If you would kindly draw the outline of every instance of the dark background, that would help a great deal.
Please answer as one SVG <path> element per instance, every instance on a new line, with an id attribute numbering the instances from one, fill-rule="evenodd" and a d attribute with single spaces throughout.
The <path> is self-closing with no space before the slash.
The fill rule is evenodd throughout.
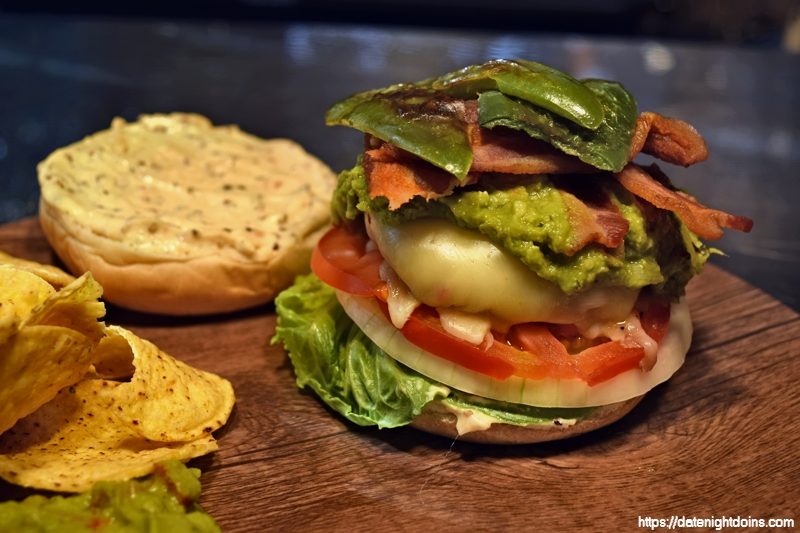
<path id="1" fill-rule="evenodd" d="M 0 0 L 0 13 L 64 14 L 82 16 L 112 16 L 207 20 L 217 19 L 283 22 L 313 22 L 425 27 L 536 33 L 561 33 L 663 38 L 753 46 L 779 47 L 785 45 L 787 28 L 800 17 L 800 3 L 796 0 L 517 0 L 241 0 L 201 0 L 193 2 L 115 1 L 56 1 Z"/>
<path id="2" fill-rule="evenodd" d="M 361 143 L 361 135 L 343 128 L 325 128 L 322 117 L 329 104 L 355 92 L 401 81 L 414 81 L 496 57 L 523 57 L 542 61 L 580 77 L 602 77 L 621 81 L 636 97 L 641 108 L 689 120 L 704 136 L 710 148 L 710 160 L 687 169 L 669 167 L 669 176 L 708 205 L 755 219 L 755 228 L 749 235 L 731 231 L 716 245 L 728 254 L 711 260 L 796 309 L 800 308 L 800 209 L 800 1 L 705 0 L 517 1 L 376 0 L 370 1 L 254 0 L 226 2 L 53 2 L 0 0 L 0 223 L 36 214 L 38 199 L 35 165 L 52 151 L 108 127 L 114 115 L 133 120 L 141 113 L 188 111 L 207 115 L 216 123 L 234 123 L 257 136 L 294 138 L 337 171 L 351 166 Z"/>

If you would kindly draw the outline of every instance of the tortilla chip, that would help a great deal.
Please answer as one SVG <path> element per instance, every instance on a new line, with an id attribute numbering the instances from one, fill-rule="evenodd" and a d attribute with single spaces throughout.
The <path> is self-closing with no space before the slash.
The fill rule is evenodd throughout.
<path id="1" fill-rule="evenodd" d="M 185 460 L 217 450 L 217 444 L 212 436 L 188 442 L 166 443 L 153 442 L 136 435 L 135 426 L 121 425 L 110 411 L 115 405 L 114 397 L 115 389 L 125 384 L 92 379 L 62 390 L 55 399 L 21 421 L 0 437 L 0 477 L 19 485 L 54 491 L 77 492 L 88 490 L 96 482 L 102 480 L 125 480 L 151 473 L 155 463 L 169 459 Z"/>
<path id="2" fill-rule="evenodd" d="M 29 317 L 33 310 L 55 292 L 49 284 L 37 276 L 9 265 L 0 265 L 0 345 L 19 330 L 23 321 Z"/>
<path id="3" fill-rule="evenodd" d="M 193 440 L 209 434 L 223 426 L 233 407 L 235 397 L 230 382 L 216 375 L 196 369 L 173 358 L 148 341 L 139 338 L 129 331 L 117 326 L 111 326 L 106 329 L 110 338 L 118 336 L 126 340 L 132 353 L 135 372 L 130 382 L 117 389 L 119 400 L 125 404 L 125 410 L 117 412 L 121 421 L 127 424 L 135 425 L 140 436 L 156 441 L 164 442 Z"/>
<path id="4" fill-rule="evenodd" d="M 234 403 L 233 388 L 227 380 L 192 368 L 178 361 L 123 328 L 112 326 L 105 329 L 109 336 L 100 343 L 95 353 L 99 368 L 118 373 L 124 368 L 125 350 L 132 359 L 135 371 L 130 381 L 116 381 L 99 378 L 87 379 L 58 393 L 55 399 L 20 421 L 0 438 L 0 477 L 17 484 L 55 491 L 83 491 L 99 480 L 124 480 L 150 473 L 157 462 L 169 459 L 187 460 L 216 450 L 218 445 L 210 433 L 225 424 Z"/>
<path id="5" fill-rule="evenodd" d="M 0 264 L 0 433 L 12 427 L 17 421 L 51 400 L 61 388 L 77 383 L 91 367 L 93 350 L 103 334 L 103 324 L 97 320 L 105 314 L 103 304 L 97 301 L 101 293 L 100 287 L 88 273 L 57 292 L 40 278 L 28 271 Z"/>
<path id="6" fill-rule="evenodd" d="M 35 274 L 40 278 L 46 281 L 56 289 L 66 286 L 76 279 L 75 277 L 52 265 L 46 265 L 12 256 L 4 252 L 0 251 L 0 265 L 9 265 L 28 272 Z"/>

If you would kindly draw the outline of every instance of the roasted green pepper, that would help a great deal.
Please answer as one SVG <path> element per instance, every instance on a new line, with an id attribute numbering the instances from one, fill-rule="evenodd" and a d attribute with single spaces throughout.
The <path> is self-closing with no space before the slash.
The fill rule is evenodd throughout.
<path id="1" fill-rule="evenodd" d="M 459 106 L 459 100 L 479 98 L 480 125 L 487 127 L 501 125 L 523 130 L 533 137 L 550 143 L 559 149 L 603 170 L 619 170 L 624 152 L 626 158 L 635 120 L 636 106 L 632 98 L 620 85 L 592 80 L 581 82 L 559 71 L 532 61 L 518 60 L 494 60 L 413 84 L 398 84 L 386 88 L 359 93 L 331 107 L 326 115 L 327 125 L 346 125 L 365 132 L 416 155 L 462 179 L 466 177 L 472 162 L 472 151 L 467 133 L 463 105 Z"/>
<path id="2" fill-rule="evenodd" d="M 483 92 L 479 97 L 479 122 L 482 127 L 490 128 L 502 126 L 524 131 L 532 137 L 542 140 L 598 169 L 619 172 L 627 164 L 631 140 L 637 116 L 637 106 L 631 95 L 618 83 L 601 80 L 585 80 L 583 85 L 595 94 L 605 110 L 605 117 L 597 130 L 593 131 L 578 127 L 561 117 L 526 102 L 511 98 L 498 91 Z"/>
<path id="3" fill-rule="evenodd" d="M 370 134 L 414 154 L 462 179 L 467 175 L 472 162 L 472 152 L 463 121 L 457 115 L 456 110 L 447 106 L 447 102 L 440 99 L 433 92 L 408 85 L 398 85 L 383 90 L 360 93 L 333 106 L 326 114 L 326 124 L 331 125 L 345 125 Z"/>
<path id="4" fill-rule="evenodd" d="M 595 130 L 601 125 L 604 117 L 604 108 L 593 92 L 585 87 L 582 83 L 564 73 L 540 63 L 524 60 L 494 60 L 480 65 L 470 66 L 455 72 L 430 80 L 419 83 L 450 96 L 465 98 L 474 98 L 484 91 L 495 90 L 507 95 L 515 97 L 556 114 L 584 128 Z"/>

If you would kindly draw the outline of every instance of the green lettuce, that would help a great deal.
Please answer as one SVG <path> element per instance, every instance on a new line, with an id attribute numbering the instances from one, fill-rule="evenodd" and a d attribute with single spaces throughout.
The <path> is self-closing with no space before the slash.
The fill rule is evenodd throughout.
<path id="1" fill-rule="evenodd" d="M 555 418 L 583 418 L 593 409 L 545 409 L 479 398 L 455 391 L 400 364 L 375 345 L 348 317 L 336 298 L 334 291 L 313 274 L 297 277 L 294 285 L 282 292 L 276 299 L 277 325 L 273 343 L 282 342 L 294 367 L 298 386 L 302 388 L 309 387 L 330 407 L 352 422 L 362 426 L 375 425 L 383 429 L 409 424 L 430 401 L 445 400 L 453 407 L 464 410 L 474 410 L 495 418 L 499 422 L 516 425 L 552 424 Z"/>
<path id="2" fill-rule="evenodd" d="M 429 401 L 449 395 L 448 388 L 402 366 L 372 343 L 347 316 L 336 298 L 334 291 L 312 274 L 297 278 L 293 286 L 281 293 L 276 299 L 278 321 L 273 342 L 283 342 L 294 367 L 298 386 L 302 388 L 309 386 L 326 404 L 357 425 L 376 425 L 382 428 L 402 426 L 411 422 Z"/>
<path id="3" fill-rule="evenodd" d="M 549 408 L 507 403 L 458 392 L 441 401 L 446 405 L 457 410 L 474 411 L 493 418 L 499 422 L 514 425 L 552 425 L 556 419 L 581 419 L 592 413 L 596 408 L 592 407 L 580 408 Z"/>

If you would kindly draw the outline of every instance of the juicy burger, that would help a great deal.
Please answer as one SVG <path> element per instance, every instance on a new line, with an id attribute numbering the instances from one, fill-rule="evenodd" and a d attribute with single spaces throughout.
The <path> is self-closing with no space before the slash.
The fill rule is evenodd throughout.
<path id="1" fill-rule="evenodd" d="M 482 442 L 515 443 L 554 440 L 597 428 L 621 418 L 652 388 L 668 379 L 681 367 L 690 344 L 692 329 L 683 289 L 714 251 L 700 241 L 720 238 L 724 227 L 749 232 L 751 220 L 709 208 L 675 187 L 656 165 L 645 168 L 632 161 L 641 152 L 684 167 L 706 159 L 705 141 L 690 124 L 654 113 L 638 113 L 634 98 L 618 83 L 602 80 L 578 80 L 547 66 L 524 60 L 495 60 L 434 78 L 360 93 L 334 105 L 326 115 L 327 124 L 350 126 L 365 133 L 364 149 L 353 168 L 340 173 L 332 202 L 333 227 L 322 237 L 312 255 L 311 271 L 277 298 L 277 340 L 283 342 L 293 364 L 299 387 L 311 387 L 329 406 L 356 424 L 392 427 L 409 424 L 434 433 Z"/>

